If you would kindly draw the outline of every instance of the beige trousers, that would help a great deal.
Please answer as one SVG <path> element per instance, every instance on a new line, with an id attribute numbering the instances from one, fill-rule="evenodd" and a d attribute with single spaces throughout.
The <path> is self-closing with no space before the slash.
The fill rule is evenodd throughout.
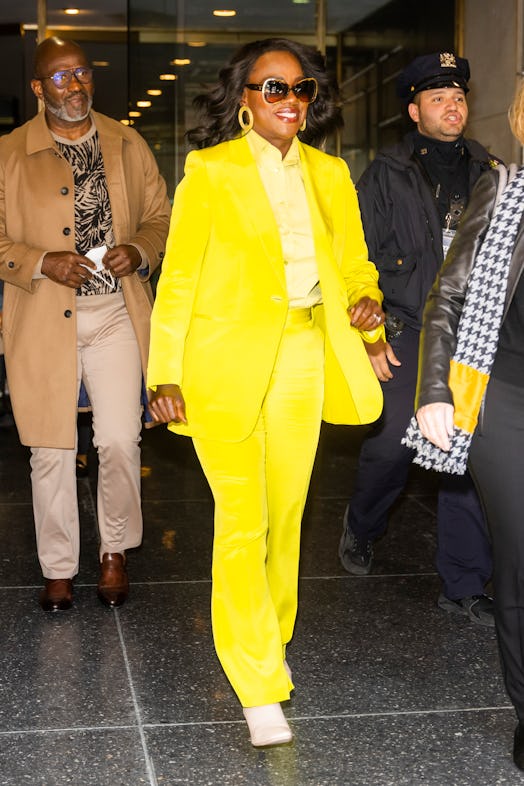
<path id="1" fill-rule="evenodd" d="M 98 452 L 99 463 L 97 505 L 100 552 L 121 552 L 140 544 L 142 537 L 142 520 L 140 496 L 141 364 L 137 340 L 121 293 L 77 297 L 77 343 L 78 351 L 77 374 L 78 389 L 83 379 L 90 400 L 93 414 L 93 442 Z M 40 448 L 31 448 L 31 476 L 35 525 L 38 555 L 44 577 L 52 579 L 73 577 L 78 572 L 80 544 L 79 520 L 75 466 L 76 450 Z"/>

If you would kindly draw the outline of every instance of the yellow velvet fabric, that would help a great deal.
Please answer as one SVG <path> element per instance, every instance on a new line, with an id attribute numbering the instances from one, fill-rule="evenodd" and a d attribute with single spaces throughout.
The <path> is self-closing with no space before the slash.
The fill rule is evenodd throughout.
<path id="1" fill-rule="evenodd" d="M 169 236 L 151 322 L 151 342 L 148 371 L 148 387 L 170 382 L 180 384 L 187 404 L 188 424 L 169 424 L 173 431 L 191 436 L 231 441 L 243 439 L 253 430 L 263 401 L 287 316 L 288 302 L 283 256 L 278 227 L 247 140 L 239 139 L 188 154 L 185 176 L 176 192 Z M 299 143 L 300 158 L 310 215 L 323 302 L 326 343 L 332 353 L 326 376 L 326 419 L 339 424 L 374 422 L 382 410 L 382 391 L 367 356 L 361 334 L 351 326 L 345 309 L 367 295 L 382 302 L 376 269 L 368 260 L 355 189 L 351 182 L 345 162 Z M 382 328 L 364 336 L 370 342 L 384 334 Z"/>
<path id="2" fill-rule="evenodd" d="M 350 325 L 347 309 L 365 295 L 382 302 L 376 268 L 368 259 L 356 193 L 345 162 L 297 142 L 322 298 L 314 312 L 290 309 L 280 230 L 247 140 L 241 138 L 188 154 L 185 175 L 176 192 L 167 247 L 152 316 L 148 385 L 180 384 L 186 404 L 187 424 L 169 424 L 170 430 L 191 436 L 215 499 L 212 606 L 213 630 L 218 657 L 242 704 L 247 707 L 275 703 L 287 699 L 292 686 L 283 664 L 286 646 L 292 634 L 296 614 L 300 524 L 316 450 L 322 414 L 333 423 L 370 423 L 381 414 L 383 393 L 367 356 L 361 333 Z M 370 342 L 385 334 L 382 327 L 364 336 Z"/>
<path id="3" fill-rule="evenodd" d="M 194 439 L 195 448 L 213 493 L 215 501 L 215 526 L 212 579 L 212 618 L 215 647 L 221 663 L 242 705 L 247 707 L 275 703 L 288 699 L 293 686 L 284 667 L 285 648 L 292 636 L 296 614 L 301 520 L 318 441 L 323 393 L 323 335 L 310 316 L 302 319 L 303 310 L 290 311 L 269 387 L 254 430 L 246 439 L 236 443 Z"/>

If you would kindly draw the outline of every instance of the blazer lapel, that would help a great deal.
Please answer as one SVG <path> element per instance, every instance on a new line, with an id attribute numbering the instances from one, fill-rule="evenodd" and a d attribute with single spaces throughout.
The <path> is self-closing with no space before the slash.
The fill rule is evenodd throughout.
<path id="1" fill-rule="evenodd" d="M 326 258 L 332 256 L 332 246 L 326 230 L 331 224 L 329 212 L 324 205 L 326 194 L 330 194 L 333 186 L 328 177 L 324 175 L 324 171 L 317 166 L 311 166 L 307 150 L 303 145 L 299 144 L 300 155 L 302 171 L 309 208 L 317 258 L 317 264 L 321 265 Z"/>
<path id="2" fill-rule="evenodd" d="M 331 170 L 321 162 L 319 166 L 316 162 L 311 160 L 307 150 L 304 146 L 299 145 L 304 182 L 310 213 L 319 277 L 324 299 L 331 302 L 344 302 L 347 298 L 347 293 L 342 276 L 338 274 L 339 264 L 334 251 L 332 219 L 330 213 L 331 200 L 337 196 L 332 193 L 334 187 Z"/>
<path id="3" fill-rule="evenodd" d="M 278 226 L 255 161 L 248 144 L 244 138 L 229 141 L 229 163 L 224 169 L 224 182 L 223 187 L 228 190 L 231 198 L 237 205 L 238 213 L 244 217 L 244 232 L 259 240 L 268 259 L 284 288 L 286 287 L 282 250 Z"/>

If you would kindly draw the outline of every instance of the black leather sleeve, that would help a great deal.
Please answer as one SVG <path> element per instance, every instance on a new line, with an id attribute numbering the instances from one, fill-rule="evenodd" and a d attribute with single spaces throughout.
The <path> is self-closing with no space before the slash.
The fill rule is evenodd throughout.
<path id="1" fill-rule="evenodd" d="M 429 295 L 424 312 L 419 354 L 419 371 L 416 402 L 416 409 L 426 404 L 438 402 L 453 403 L 452 393 L 448 386 L 450 361 L 456 348 L 457 330 L 463 306 L 468 279 L 479 250 L 488 228 L 494 207 L 499 177 L 496 171 L 491 170 L 484 173 L 476 183 L 466 210 L 439 274 Z"/>

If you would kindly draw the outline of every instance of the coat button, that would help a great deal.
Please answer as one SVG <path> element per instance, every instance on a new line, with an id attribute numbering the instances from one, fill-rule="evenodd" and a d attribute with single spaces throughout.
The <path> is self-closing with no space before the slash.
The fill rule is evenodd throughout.
<path id="1" fill-rule="evenodd" d="M 15 267 L 15 263 L 14 261 L 10 261 L 7 263 L 7 267 L 11 269 Z"/>
<path id="2" fill-rule="evenodd" d="M 65 227 L 63 230 L 63 234 L 66 236 L 69 236 L 71 233 L 71 229 L 69 227 Z"/>
<path id="3" fill-rule="evenodd" d="M 69 192 L 69 188 L 64 186 L 60 189 L 60 193 L 63 195 L 67 195 Z"/>
<path id="4" fill-rule="evenodd" d="M 70 318 L 72 315 L 72 311 L 68 309 L 64 312 L 64 316 L 67 318 Z"/>

